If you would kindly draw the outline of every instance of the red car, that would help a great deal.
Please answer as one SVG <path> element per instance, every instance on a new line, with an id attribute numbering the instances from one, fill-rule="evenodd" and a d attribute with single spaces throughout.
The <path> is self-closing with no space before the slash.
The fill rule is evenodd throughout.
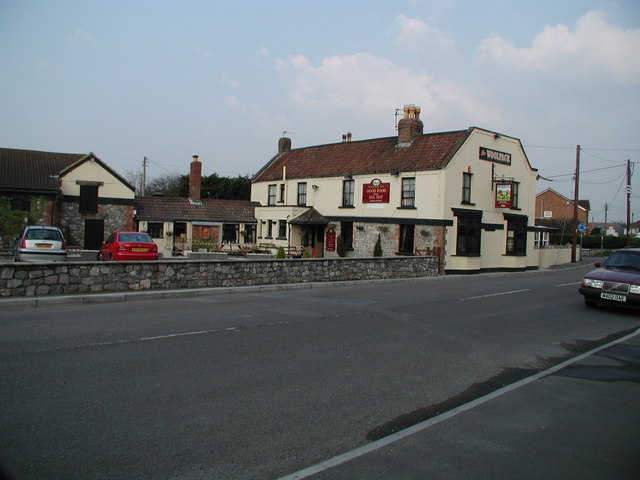
<path id="1" fill-rule="evenodd" d="M 634 307 L 640 307 L 640 248 L 626 248 L 615 251 L 604 263 L 595 263 L 597 269 L 590 272 L 583 278 L 578 291 L 584 296 L 584 300 L 587 307 L 596 307 L 598 303 Z"/>
<path id="2" fill-rule="evenodd" d="M 158 260 L 158 248 L 147 232 L 113 232 L 107 239 L 100 248 L 98 255 L 98 260 L 111 260 L 116 261 L 139 260 Z"/>

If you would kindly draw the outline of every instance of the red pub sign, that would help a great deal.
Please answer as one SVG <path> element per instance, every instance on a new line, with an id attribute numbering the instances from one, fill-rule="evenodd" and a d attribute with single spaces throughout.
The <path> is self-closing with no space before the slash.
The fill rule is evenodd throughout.
<path id="1" fill-rule="evenodd" d="M 327 251 L 335 251 L 336 245 L 336 233 L 334 229 L 333 228 L 329 228 L 326 233 L 326 241 L 325 245 Z"/>
<path id="2" fill-rule="evenodd" d="M 379 179 L 375 179 L 369 184 L 363 185 L 362 202 L 365 203 L 389 203 L 390 187 L 390 183 L 382 183 Z"/>

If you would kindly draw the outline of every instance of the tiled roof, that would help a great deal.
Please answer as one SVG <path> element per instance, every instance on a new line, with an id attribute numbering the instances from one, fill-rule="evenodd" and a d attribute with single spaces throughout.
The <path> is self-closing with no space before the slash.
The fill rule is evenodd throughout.
<path id="1" fill-rule="evenodd" d="M 39 192 L 43 193 L 59 191 L 59 185 L 57 175 L 66 168 L 87 156 L 87 154 L 74 154 L 0 148 L 0 190 L 11 191 Z"/>
<path id="2" fill-rule="evenodd" d="M 261 204 L 256 202 L 234 200 L 202 199 L 201 205 L 193 205 L 188 198 L 178 197 L 142 197 L 135 199 L 136 218 L 139 220 L 152 221 L 228 222 L 233 223 L 255 223 L 255 207 Z"/>
<path id="3" fill-rule="evenodd" d="M 472 130 L 467 130 L 419 135 L 409 145 L 397 146 L 397 137 L 391 137 L 359 141 L 346 142 L 295 149 L 281 153 L 275 157 L 254 177 L 254 181 L 271 181 L 281 179 L 286 166 L 286 178 L 300 178 L 342 176 L 349 174 L 371 174 L 395 171 L 413 171 L 442 169 Z"/>
<path id="4" fill-rule="evenodd" d="M 327 225 L 329 222 L 325 217 L 318 212 L 315 208 L 312 207 L 300 215 L 292 219 L 289 223 L 296 225 Z"/>

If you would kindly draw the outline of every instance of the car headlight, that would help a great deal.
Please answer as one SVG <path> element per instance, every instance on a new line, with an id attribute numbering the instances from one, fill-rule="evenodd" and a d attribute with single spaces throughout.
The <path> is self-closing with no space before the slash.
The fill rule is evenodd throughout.
<path id="1" fill-rule="evenodd" d="M 630 293 L 635 294 L 640 294 L 640 285 L 630 285 Z"/>
<path id="2" fill-rule="evenodd" d="M 587 287 L 599 289 L 602 289 L 603 285 L 603 281 L 601 280 L 592 279 L 588 278 L 584 278 L 583 281 L 583 285 Z"/>

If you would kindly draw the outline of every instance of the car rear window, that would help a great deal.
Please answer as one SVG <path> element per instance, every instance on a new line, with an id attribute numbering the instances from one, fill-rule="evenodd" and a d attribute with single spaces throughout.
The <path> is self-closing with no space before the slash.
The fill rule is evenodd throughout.
<path id="1" fill-rule="evenodd" d="M 31 229 L 26 232 L 25 238 L 31 240 L 49 240 L 58 241 L 62 240 L 60 232 L 56 230 L 42 229 Z"/>
<path id="2" fill-rule="evenodd" d="M 135 234 L 119 234 L 119 242 L 132 242 L 149 243 L 153 242 L 148 234 L 143 233 Z"/>

